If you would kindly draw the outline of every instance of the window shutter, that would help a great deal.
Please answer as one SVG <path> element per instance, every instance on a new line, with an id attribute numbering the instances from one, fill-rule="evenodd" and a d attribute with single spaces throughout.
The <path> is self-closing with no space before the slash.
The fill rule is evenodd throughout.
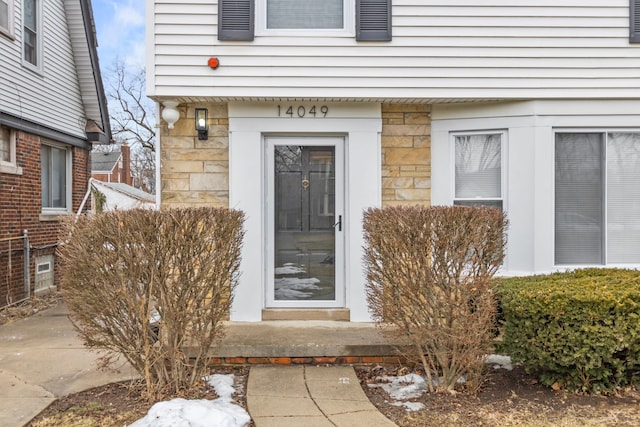
<path id="1" fill-rule="evenodd" d="M 254 39 L 254 0 L 218 0 L 218 40 L 243 41 L 249 41 Z"/>
<path id="2" fill-rule="evenodd" d="M 640 0 L 630 0 L 630 42 L 640 42 Z"/>
<path id="3" fill-rule="evenodd" d="M 390 41 L 392 38 L 391 23 L 391 4 L 392 0 L 356 0 L 356 40 L 363 41 Z"/>

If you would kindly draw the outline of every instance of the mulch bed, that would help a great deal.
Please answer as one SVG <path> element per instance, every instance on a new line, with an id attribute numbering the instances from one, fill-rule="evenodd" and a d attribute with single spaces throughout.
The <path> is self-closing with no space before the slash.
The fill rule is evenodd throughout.
<path id="1" fill-rule="evenodd" d="M 386 392 L 380 388 L 372 388 L 367 385 L 375 381 L 378 376 L 395 376 L 407 374 L 407 370 L 399 371 L 394 368 L 358 368 L 356 371 L 366 394 L 375 406 L 390 419 L 400 426 L 446 426 L 450 425 L 469 426 L 553 426 L 557 425 L 576 426 L 617 426 L 624 425 L 635 426 L 640 425 L 640 392 L 634 389 L 620 390 L 619 394 L 608 396 L 582 395 L 553 390 L 539 383 L 533 376 L 526 374 L 521 367 L 515 366 L 513 370 L 488 368 L 486 381 L 479 393 L 475 396 L 466 394 L 426 393 L 419 398 L 410 400 L 424 404 L 424 409 L 416 412 L 407 412 L 405 408 L 394 406 Z"/>

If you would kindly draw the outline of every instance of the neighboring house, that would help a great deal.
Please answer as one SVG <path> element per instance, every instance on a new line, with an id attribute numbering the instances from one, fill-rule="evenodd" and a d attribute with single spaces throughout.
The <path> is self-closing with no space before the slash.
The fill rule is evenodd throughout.
<path id="1" fill-rule="evenodd" d="M 147 94 L 159 103 L 163 120 L 159 136 L 161 206 L 225 206 L 245 211 L 247 220 L 240 279 L 230 319 L 250 322 L 276 318 L 347 318 L 353 321 L 369 321 L 362 261 L 362 213 L 368 207 L 399 205 L 490 205 L 507 211 L 510 222 L 503 274 L 531 274 L 584 266 L 640 266 L 640 43 L 640 0 L 498 0 L 454 2 L 447 0 L 211 0 L 177 2 L 147 0 Z"/>
<path id="2" fill-rule="evenodd" d="M 155 196 L 124 183 L 104 182 L 91 178 L 92 194 L 92 206 L 94 211 L 100 207 L 101 211 L 126 210 L 139 208 L 155 209 Z M 95 197 L 103 197 L 102 201 L 97 201 Z M 103 196 L 96 196 L 100 194 Z"/>
<path id="3" fill-rule="evenodd" d="M 55 254 L 62 216 L 78 211 L 87 191 L 90 174 L 90 151 L 93 143 L 110 143 L 108 112 L 98 62 L 95 33 L 90 0 L 0 0 L 0 307 L 57 285 L 58 279 Z"/>
<path id="4" fill-rule="evenodd" d="M 91 175 L 94 179 L 105 182 L 122 183 L 132 186 L 130 146 L 124 144 L 120 146 L 120 151 L 103 152 L 95 151 L 91 153 Z"/>

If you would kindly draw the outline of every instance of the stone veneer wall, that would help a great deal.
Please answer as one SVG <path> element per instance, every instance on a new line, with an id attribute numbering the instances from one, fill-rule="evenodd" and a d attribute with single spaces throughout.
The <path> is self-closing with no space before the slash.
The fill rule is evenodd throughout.
<path id="1" fill-rule="evenodd" d="M 209 206 L 228 207 L 229 199 L 229 164 L 228 113 L 227 104 L 219 103 L 191 104 L 179 106 L 180 118 L 173 129 L 168 129 L 166 123 L 162 121 L 161 154 L 161 203 L 163 208 Z M 209 140 L 198 140 L 197 133 L 194 127 L 194 111 L 195 107 L 208 109 Z"/>
<path id="2" fill-rule="evenodd" d="M 403 205 L 430 205 L 431 189 L 431 158 L 430 154 L 431 140 L 430 136 L 431 132 L 431 106 L 420 104 L 382 104 L 382 206 Z"/>
<path id="3" fill-rule="evenodd" d="M 214 206 L 227 207 L 229 202 L 228 172 L 229 168 L 228 145 L 228 115 L 227 103 L 179 105 L 180 119 L 170 131 L 163 122 L 161 145 L 161 160 L 162 164 L 161 185 L 162 207 Z M 382 206 L 400 205 L 429 205 L 431 192 L 430 137 L 430 105 L 416 104 L 382 104 Z M 194 127 L 194 111 L 195 107 L 206 107 L 209 111 L 209 140 L 199 141 Z"/>

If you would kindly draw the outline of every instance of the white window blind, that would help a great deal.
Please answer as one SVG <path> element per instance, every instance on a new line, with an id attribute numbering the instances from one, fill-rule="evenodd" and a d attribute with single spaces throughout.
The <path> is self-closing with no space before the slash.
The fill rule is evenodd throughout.
<path id="1" fill-rule="evenodd" d="M 609 263 L 635 263 L 640 262 L 640 133 L 610 133 L 608 137 L 607 146 L 607 259 Z"/>
<path id="2" fill-rule="evenodd" d="M 492 134 L 455 135 L 454 139 L 455 161 L 455 199 L 454 204 L 463 205 L 485 205 L 502 208 L 502 133 Z"/>
<path id="3" fill-rule="evenodd" d="M 267 29 L 342 29 L 344 26 L 344 0 L 267 0 Z"/>
<path id="4" fill-rule="evenodd" d="M 602 158 L 603 134 L 556 134 L 555 159 L 555 259 L 557 264 L 603 263 L 602 241 L 602 217 L 603 213 L 602 196 Z"/>
<path id="5" fill-rule="evenodd" d="M 640 263 L 640 132 L 601 132 L 597 133 L 556 133 L 555 155 L 555 258 L 557 264 L 595 264 Z"/>

